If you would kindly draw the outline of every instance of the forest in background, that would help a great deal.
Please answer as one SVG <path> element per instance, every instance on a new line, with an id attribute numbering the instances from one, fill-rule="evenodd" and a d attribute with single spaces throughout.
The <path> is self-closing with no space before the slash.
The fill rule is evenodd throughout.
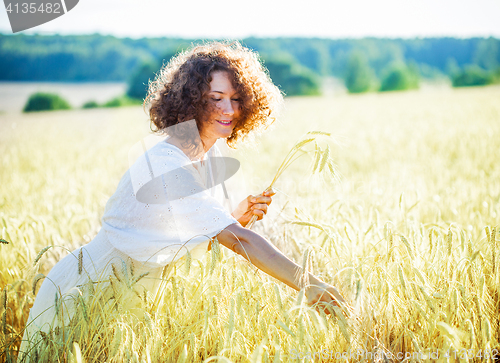
<path id="1" fill-rule="evenodd" d="M 486 84 L 498 80 L 500 65 L 500 40 L 492 37 L 463 39 L 451 38 L 396 39 L 367 38 L 359 39 L 281 38 L 248 38 L 240 40 L 244 45 L 259 52 L 274 81 L 288 95 L 312 95 L 320 93 L 321 78 L 334 77 L 343 79 L 350 92 L 361 92 L 374 89 L 384 90 L 384 84 L 395 72 L 408 70 L 409 88 L 415 88 L 414 78 L 439 79 L 451 78 L 453 85 L 457 79 L 466 83 L 462 85 Z M 134 81 L 138 90 L 129 90 L 129 95 L 138 97 L 145 92 L 144 82 L 153 77 L 163 62 L 179 51 L 203 40 L 174 38 L 149 38 L 133 39 L 95 34 L 70 36 L 54 35 L 10 35 L 0 34 L 0 81 L 65 81 L 70 82 L 121 81 L 128 82 L 133 89 Z M 471 82 L 469 74 L 475 77 Z"/>

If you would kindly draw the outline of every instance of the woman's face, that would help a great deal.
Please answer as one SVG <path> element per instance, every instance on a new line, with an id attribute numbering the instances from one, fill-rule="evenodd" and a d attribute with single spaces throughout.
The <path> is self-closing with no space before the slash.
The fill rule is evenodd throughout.
<path id="1" fill-rule="evenodd" d="M 212 111 L 207 119 L 203 124 L 200 134 L 205 144 L 210 143 L 211 146 L 218 138 L 226 138 L 230 136 L 240 116 L 240 97 L 234 89 L 227 72 L 223 71 L 216 71 L 211 74 L 212 80 L 210 83 L 210 90 L 208 94 L 210 104 Z"/>

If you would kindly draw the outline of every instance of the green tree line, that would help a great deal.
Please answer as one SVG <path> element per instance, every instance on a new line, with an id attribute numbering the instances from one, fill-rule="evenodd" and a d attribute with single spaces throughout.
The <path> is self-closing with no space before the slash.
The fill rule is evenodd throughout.
<path id="1" fill-rule="evenodd" d="M 363 91 L 377 89 L 383 90 L 385 81 L 387 87 L 415 87 L 415 77 L 433 78 L 449 76 L 455 85 L 487 84 L 496 80 L 500 63 L 500 40 L 495 38 L 475 38 L 465 39 L 443 38 L 407 39 L 383 39 L 375 38 L 353 39 L 283 38 L 247 38 L 241 40 L 243 44 L 259 52 L 273 79 L 286 94 L 318 94 L 320 90 L 320 77 L 331 76 L 345 79 L 347 86 L 350 82 Z M 9 35 L 0 34 L 0 81 L 129 81 L 143 70 L 152 78 L 162 62 L 178 51 L 200 40 L 175 38 L 149 38 L 133 39 L 98 35 L 63 36 L 27 35 L 23 34 Z M 361 73 L 352 72 L 357 68 Z M 360 80 L 355 77 L 367 78 Z"/>

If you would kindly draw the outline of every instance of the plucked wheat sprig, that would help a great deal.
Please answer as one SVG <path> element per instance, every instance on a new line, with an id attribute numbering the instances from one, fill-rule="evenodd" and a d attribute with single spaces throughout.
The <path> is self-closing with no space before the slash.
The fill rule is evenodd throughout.
<path id="1" fill-rule="evenodd" d="M 329 171 L 331 177 L 335 180 L 339 180 L 339 176 L 331 157 L 330 147 L 329 146 L 324 150 L 318 147 L 316 140 L 321 137 L 331 137 L 331 134 L 323 131 L 310 131 L 303 136 L 291 149 L 285 157 L 268 188 L 263 192 L 270 191 L 276 182 L 287 168 L 296 160 L 304 154 L 313 153 L 313 168 L 312 173 L 318 172 L 320 173 Z M 250 230 L 257 219 L 255 214 L 246 227 Z M 309 145 L 314 142 L 315 147 L 312 151 L 304 149 L 304 147 Z M 329 166 L 326 169 L 325 166 Z"/>

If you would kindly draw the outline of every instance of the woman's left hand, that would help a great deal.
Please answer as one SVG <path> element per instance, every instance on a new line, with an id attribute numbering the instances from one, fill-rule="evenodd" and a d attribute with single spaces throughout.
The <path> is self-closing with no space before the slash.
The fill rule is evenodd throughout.
<path id="1" fill-rule="evenodd" d="M 250 195 L 238 204 L 237 208 L 233 212 L 232 214 L 238 221 L 244 228 L 255 214 L 258 220 L 261 220 L 267 212 L 268 208 L 272 201 L 272 197 L 276 193 L 271 189 L 267 190 L 261 194 L 256 196 Z"/>
<path id="2" fill-rule="evenodd" d="M 307 301 L 310 306 L 315 305 L 319 310 L 323 310 L 327 314 L 333 313 L 333 307 L 339 307 L 346 317 L 350 315 L 353 311 L 352 307 L 350 306 L 340 292 L 333 286 L 323 282 L 322 282 L 307 286 L 305 290 L 305 294 Z"/>

